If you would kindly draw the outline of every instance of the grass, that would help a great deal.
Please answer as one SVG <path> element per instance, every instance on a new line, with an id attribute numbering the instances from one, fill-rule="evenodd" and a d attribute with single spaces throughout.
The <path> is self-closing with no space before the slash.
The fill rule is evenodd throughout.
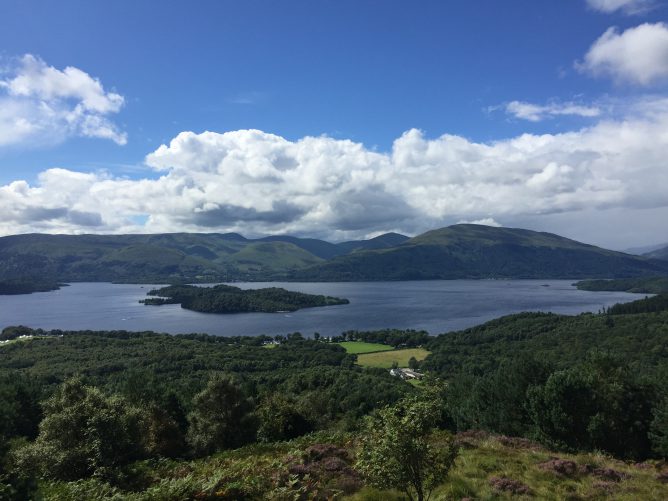
<path id="1" fill-rule="evenodd" d="M 550 451 L 538 446 L 521 446 L 505 443 L 498 437 L 483 437 L 466 441 L 445 483 L 437 487 L 431 497 L 432 501 L 459 500 L 465 498 L 480 500 L 513 499 L 536 499 L 552 501 L 563 500 L 604 500 L 613 499 L 623 501 L 668 499 L 668 485 L 656 479 L 662 466 L 658 463 L 645 463 L 640 467 L 600 454 L 567 454 Z M 592 473 L 576 473 L 572 475 L 563 475 L 544 469 L 540 465 L 556 457 L 575 462 L 578 466 L 590 465 L 594 468 L 611 469 L 625 477 L 618 481 L 605 480 Z M 348 501 L 399 501 L 405 499 L 399 492 L 390 490 L 378 490 L 367 486 L 353 495 L 343 498 Z M 513 480 L 529 488 L 529 494 L 514 494 L 494 488 L 492 482 L 493 477 Z"/>
<path id="2" fill-rule="evenodd" d="M 336 343 L 343 347 L 348 353 L 355 354 L 360 354 L 378 352 L 394 350 L 392 346 L 383 344 L 375 343 L 370 343 L 359 341 L 347 341 L 345 342 Z"/>
<path id="3" fill-rule="evenodd" d="M 470 441 L 468 448 L 463 448 L 447 483 L 436 490 L 434 499 L 460 499 L 468 496 L 480 500 L 510 498 L 509 493 L 502 493 L 492 487 L 490 481 L 493 477 L 510 479 L 520 482 L 528 487 L 531 494 L 517 497 L 547 500 L 579 499 L 656 500 L 668 498 L 668 486 L 657 480 L 658 471 L 655 465 L 648 463 L 640 467 L 600 454 L 568 454 L 551 452 L 538 446 L 519 446 L 515 443 L 505 443 L 497 437 L 489 437 Z M 539 466 L 556 457 L 574 462 L 580 466 L 589 465 L 594 468 L 612 469 L 626 477 L 619 481 L 606 480 L 590 473 L 576 473 L 572 475 L 562 475 Z"/>
<path id="4" fill-rule="evenodd" d="M 399 367 L 407 367 L 409 359 L 413 357 L 419 361 L 424 359 L 430 352 L 422 348 L 411 348 L 405 349 L 372 353 L 358 355 L 357 363 L 361 366 L 380 368 L 391 368 L 395 361 Z"/>
<path id="5" fill-rule="evenodd" d="M 659 479 L 660 472 L 666 472 L 666 465 L 658 461 L 636 464 L 593 453 L 569 454 L 551 451 L 523 439 L 493 436 L 480 432 L 458 434 L 456 439 L 461 448 L 453 468 L 431 497 L 432 501 L 460 500 L 467 497 L 478 501 L 499 499 L 582 500 L 597 500 L 644 501 L 668 499 L 668 485 Z M 84 499 L 143 501 L 189 499 L 315 499 L 315 489 L 294 476 L 289 476 L 289 465 L 298 461 L 310 444 L 334 444 L 348 451 L 350 465 L 354 460 L 358 441 L 354 435 L 321 432 L 287 442 L 256 444 L 195 460 L 149 460 L 137 463 L 133 467 L 136 484 L 133 492 L 123 491 L 95 478 L 77 482 L 41 482 L 44 501 L 77 501 Z M 331 498 L 352 501 L 405 501 L 399 491 L 378 489 L 361 485 L 346 496 Z M 541 464 L 556 458 L 574 462 L 578 468 L 570 474 L 559 474 Z M 495 478 L 515 482 L 529 490 L 527 495 L 498 490 L 493 484 Z M 621 476 L 616 481 L 603 478 L 594 469 L 613 470 Z M 334 472 L 315 474 L 338 476 L 346 471 L 341 469 Z M 314 485 L 322 487 L 326 482 L 316 479 Z"/>

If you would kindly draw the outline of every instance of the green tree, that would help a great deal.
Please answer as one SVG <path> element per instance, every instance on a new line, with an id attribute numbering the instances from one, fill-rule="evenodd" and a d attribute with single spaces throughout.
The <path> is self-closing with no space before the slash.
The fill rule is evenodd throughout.
<path id="1" fill-rule="evenodd" d="M 419 501 L 428 500 L 434 488 L 444 481 L 457 456 L 457 451 L 450 433 L 438 430 L 435 426 L 443 420 L 442 405 L 439 398 L 433 398 L 438 392 L 427 392 L 422 395 L 408 397 L 389 407 L 382 409 L 374 416 L 368 417 L 356 465 L 356 469 L 372 484 L 380 488 L 396 488 L 405 493 L 411 501 Z"/>
<path id="2" fill-rule="evenodd" d="M 654 418 L 651 424 L 649 436 L 652 443 L 653 451 L 664 458 L 668 458 L 668 398 L 664 398 L 654 407 L 653 412 Z"/>
<path id="3" fill-rule="evenodd" d="M 413 370 L 414 370 L 418 369 L 419 365 L 419 363 L 417 359 L 413 356 L 409 359 L 408 363 L 408 367 Z"/>
<path id="4" fill-rule="evenodd" d="M 257 416 L 259 421 L 259 425 L 257 435 L 259 440 L 266 442 L 272 442 L 292 439 L 312 431 L 313 426 L 299 409 L 294 399 L 290 399 L 280 394 L 276 394 L 270 396 L 263 401 L 257 410 Z"/>
<path id="5" fill-rule="evenodd" d="M 144 445 L 148 454 L 152 456 L 175 458 L 184 455 L 186 448 L 185 438 L 182 430 L 179 425 L 169 414 L 166 410 L 161 408 L 156 405 L 150 405 L 145 414 L 145 430 L 143 438 Z"/>
<path id="6" fill-rule="evenodd" d="M 44 417 L 39 427 L 39 434 L 36 440 L 16 452 L 16 462 L 19 468 L 33 469 L 43 476 L 49 478 L 67 480 L 83 478 L 93 474 L 105 475 L 143 455 L 142 439 L 142 414 L 138 409 L 131 407 L 122 397 L 105 395 L 97 389 L 86 385 L 79 379 L 75 378 L 64 382 L 44 404 Z"/>
<path id="7" fill-rule="evenodd" d="M 652 417 L 651 403 L 653 399 L 653 389 L 639 382 L 628 368 L 609 356 L 594 353 L 583 363 L 569 369 L 552 373 L 544 385 L 530 388 L 528 392 L 528 405 L 539 439 L 551 446 L 572 450 L 604 450 L 617 456 L 641 459 L 647 457 L 651 449 L 648 433 Z"/>
<path id="8" fill-rule="evenodd" d="M 229 375 L 216 374 L 209 381 L 205 389 L 196 395 L 193 400 L 193 410 L 188 417 L 190 424 L 187 437 L 188 441 L 196 453 L 204 455 L 219 450 L 237 447 L 248 441 L 253 433 L 253 424 L 251 418 L 252 405 L 239 386 Z"/>

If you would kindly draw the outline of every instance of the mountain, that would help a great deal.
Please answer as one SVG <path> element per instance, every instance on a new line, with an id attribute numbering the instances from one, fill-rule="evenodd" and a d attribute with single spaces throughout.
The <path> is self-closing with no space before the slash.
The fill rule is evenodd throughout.
<path id="1" fill-rule="evenodd" d="M 326 262 L 292 272 L 290 278 L 296 280 L 401 280 L 424 279 L 492 278 L 607 278 L 665 274 L 668 270 L 668 264 L 659 261 L 612 251 L 585 244 L 552 234 L 521 229 L 501 228 L 468 224 L 460 224 L 427 232 L 393 247 L 374 250 L 363 250 L 334 258 Z"/>
<path id="2" fill-rule="evenodd" d="M 268 236 L 257 240 L 267 242 L 286 242 L 294 245 L 322 259 L 329 259 L 346 253 L 336 244 L 321 240 L 309 238 L 301 238 L 285 235 L 279 235 L 275 236 Z"/>
<path id="3" fill-rule="evenodd" d="M 324 260 L 292 242 L 252 240 L 237 234 L 197 234 L 176 233 L 147 235 L 55 235 L 33 234 L 0 237 L 0 278 L 5 279 L 58 279 L 62 281 L 152 281 L 156 282 L 189 281 L 216 281 L 266 278 L 270 275 L 316 264 Z"/>
<path id="4" fill-rule="evenodd" d="M 644 255 L 663 248 L 668 247 L 668 243 L 661 244 L 657 244 L 646 246 L 628 248 L 621 251 L 628 254 L 639 255 Z"/>
<path id="5" fill-rule="evenodd" d="M 280 235 L 251 240 L 238 234 L 192 234 L 184 233 L 137 235 L 57 235 L 31 234 L 0 237 L 0 280 L 22 280 L 63 282 L 76 281 L 175 282 L 213 282 L 243 280 L 275 280 L 338 281 L 474 278 L 609 278 L 668 274 L 668 262 L 610 251 L 550 234 L 519 229 L 499 228 L 477 225 L 455 225 L 422 234 L 413 238 L 391 232 L 372 239 L 339 243 Z"/>
<path id="6" fill-rule="evenodd" d="M 341 254 L 346 254 L 362 250 L 373 250 L 394 247 L 403 243 L 410 239 L 410 237 L 393 232 L 391 233 L 387 233 L 368 240 L 349 241 L 340 243 L 336 246 L 341 250 Z"/>
<path id="7" fill-rule="evenodd" d="M 643 256 L 651 259 L 655 259 L 668 260 L 668 246 L 665 246 L 665 247 L 643 254 Z"/>

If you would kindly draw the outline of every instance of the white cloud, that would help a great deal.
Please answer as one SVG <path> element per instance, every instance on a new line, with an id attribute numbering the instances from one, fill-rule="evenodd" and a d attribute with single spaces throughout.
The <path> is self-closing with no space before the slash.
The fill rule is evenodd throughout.
<path id="1" fill-rule="evenodd" d="M 619 82 L 626 82 L 645 86 L 668 78 L 668 26 L 664 23 L 645 23 L 633 28 L 628 29 L 620 33 L 615 27 L 610 28 L 598 39 L 593 44 L 585 56 L 583 62 L 576 63 L 576 67 L 581 71 L 597 76 L 609 76 Z"/>
<path id="2" fill-rule="evenodd" d="M 621 11 L 626 14 L 630 15 L 642 13 L 652 9 L 655 4 L 655 0 L 586 0 L 589 7 L 594 10 L 605 13 L 612 13 L 617 11 Z"/>
<path id="3" fill-rule="evenodd" d="M 586 234 L 593 220 L 581 215 L 619 209 L 634 214 L 655 210 L 668 213 L 668 172 L 665 161 L 668 156 L 668 98 L 643 99 L 638 107 L 629 107 L 626 117 L 601 120 L 589 127 L 560 134 L 524 135 L 489 143 L 477 143 L 452 134 L 430 139 L 414 128 L 395 140 L 391 152 L 377 153 L 356 142 L 325 137 L 307 137 L 294 141 L 256 130 L 241 130 L 222 133 L 183 132 L 147 156 L 146 163 L 160 174 L 154 179 L 125 179 L 102 172 L 75 172 L 64 168 L 44 171 L 33 186 L 22 180 L 0 187 L 0 235 L 31 231 L 54 232 L 112 232 L 235 231 L 248 235 L 275 233 L 301 234 L 333 239 L 350 239 L 391 230 L 411 234 L 460 221 L 521 226 L 527 221 L 535 227 L 540 220 L 557 221 L 573 233 Z"/>
<path id="4" fill-rule="evenodd" d="M 589 106 L 572 102 L 553 102 L 546 105 L 539 105 L 521 101 L 511 101 L 503 106 L 505 111 L 516 118 L 536 122 L 557 116 L 577 116 L 589 118 L 596 117 L 601 114 L 601 109 L 595 106 Z"/>
<path id="5" fill-rule="evenodd" d="M 56 144 L 72 136 L 92 137 L 109 139 L 119 144 L 125 144 L 127 140 L 126 134 L 107 118 L 110 114 L 118 113 L 124 104 L 124 98 L 119 94 L 105 91 L 100 81 L 77 68 L 70 67 L 60 70 L 46 64 L 43 60 L 29 54 L 22 57 L 0 76 L 0 146 Z"/>
<path id="6" fill-rule="evenodd" d="M 619 10 L 629 15 L 638 14 L 648 11 L 654 6 L 655 2 L 654 0 L 586 0 L 589 7 L 594 10 L 605 13 L 612 13 Z"/>

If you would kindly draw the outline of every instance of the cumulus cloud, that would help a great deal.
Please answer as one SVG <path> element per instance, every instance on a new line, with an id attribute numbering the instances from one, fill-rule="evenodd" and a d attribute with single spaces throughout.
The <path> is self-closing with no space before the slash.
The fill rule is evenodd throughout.
<path id="1" fill-rule="evenodd" d="M 594 42 L 585 56 L 583 61 L 576 63 L 576 67 L 581 71 L 597 76 L 608 76 L 619 82 L 626 82 L 646 86 L 668 78 L 668 25 L 660 22 L 655 24 L 645 23 L 621 32 L 615 27 L 610 28 Z"/>
<path id="2" fill-rule="evenodd" d="M 586 0 L 587 4 L 591 9 L 605 13 L 612 13 L 616 11 L 620 11 L 628 15 L 639 14 L 647 11 L 653 8 L 655 1 L 653 0 Z"/>
<path id="3" fill-rule="evenodd" d="M 127 143 L 127 136 L 107 116 L 119 112 L 125 101 L 120 94 L 105 91 L 100 81 L 78 68 L 70 67 L 60 70 L 48 65 L 39 58 L 28 54 L 14 62 L 0 76 L 0 147 L 24 144 L 55 144 L 73 136 L 93 137 L 111 140 L 121 145 Z"/>
<path id="4" fill-rule="evenodd" d="M 553 102 L 546 105 L 539 105 L 522 101 L 512 101 L 502 106 L 505 111 L 516 118 L 536 122 L 557 116 L 577 116 L 589 118 L 596 117 L 601 114 L 601 109 L 595 106 L 589 106 L 572 102 Z"/>
<path id="5" fill-rule="evenodd" d="M 49 169 L 32 185 L 22 180 L 0 187 L 0 234 L 34 231 L 107 233 L 111 232 L 236 231 L 248 235 L 279 233 L 308 235 L 335 240 L 363 237 L 387 230 L 411 234 L 460 221 L 510 225 L 546 218 L 560 222 L 568 213 L 581 230 L 586 223 L 579 214 L 610 210 L 645 211 L 668 209 L 668 170 L 664 161 L 668 156 L 668 98 L 654 98 L 650 103 L 647 98 L 622 118 L 602 119 L 588 127 L 560 134 L 527 135 L 481 144 L 453 134 L 432 138 L 413 128 L 394 141 L 391 151 L 384 153 L 371 150 L 359 143 L 325 137 L 305 137 L 295 141 L 257 130 L 194 133 L 184 131 L 148 155 L 145 162 L 159 174 L 155 179 L 125 179 L 103 172 L 77 172 L 65 169 Z"/>

